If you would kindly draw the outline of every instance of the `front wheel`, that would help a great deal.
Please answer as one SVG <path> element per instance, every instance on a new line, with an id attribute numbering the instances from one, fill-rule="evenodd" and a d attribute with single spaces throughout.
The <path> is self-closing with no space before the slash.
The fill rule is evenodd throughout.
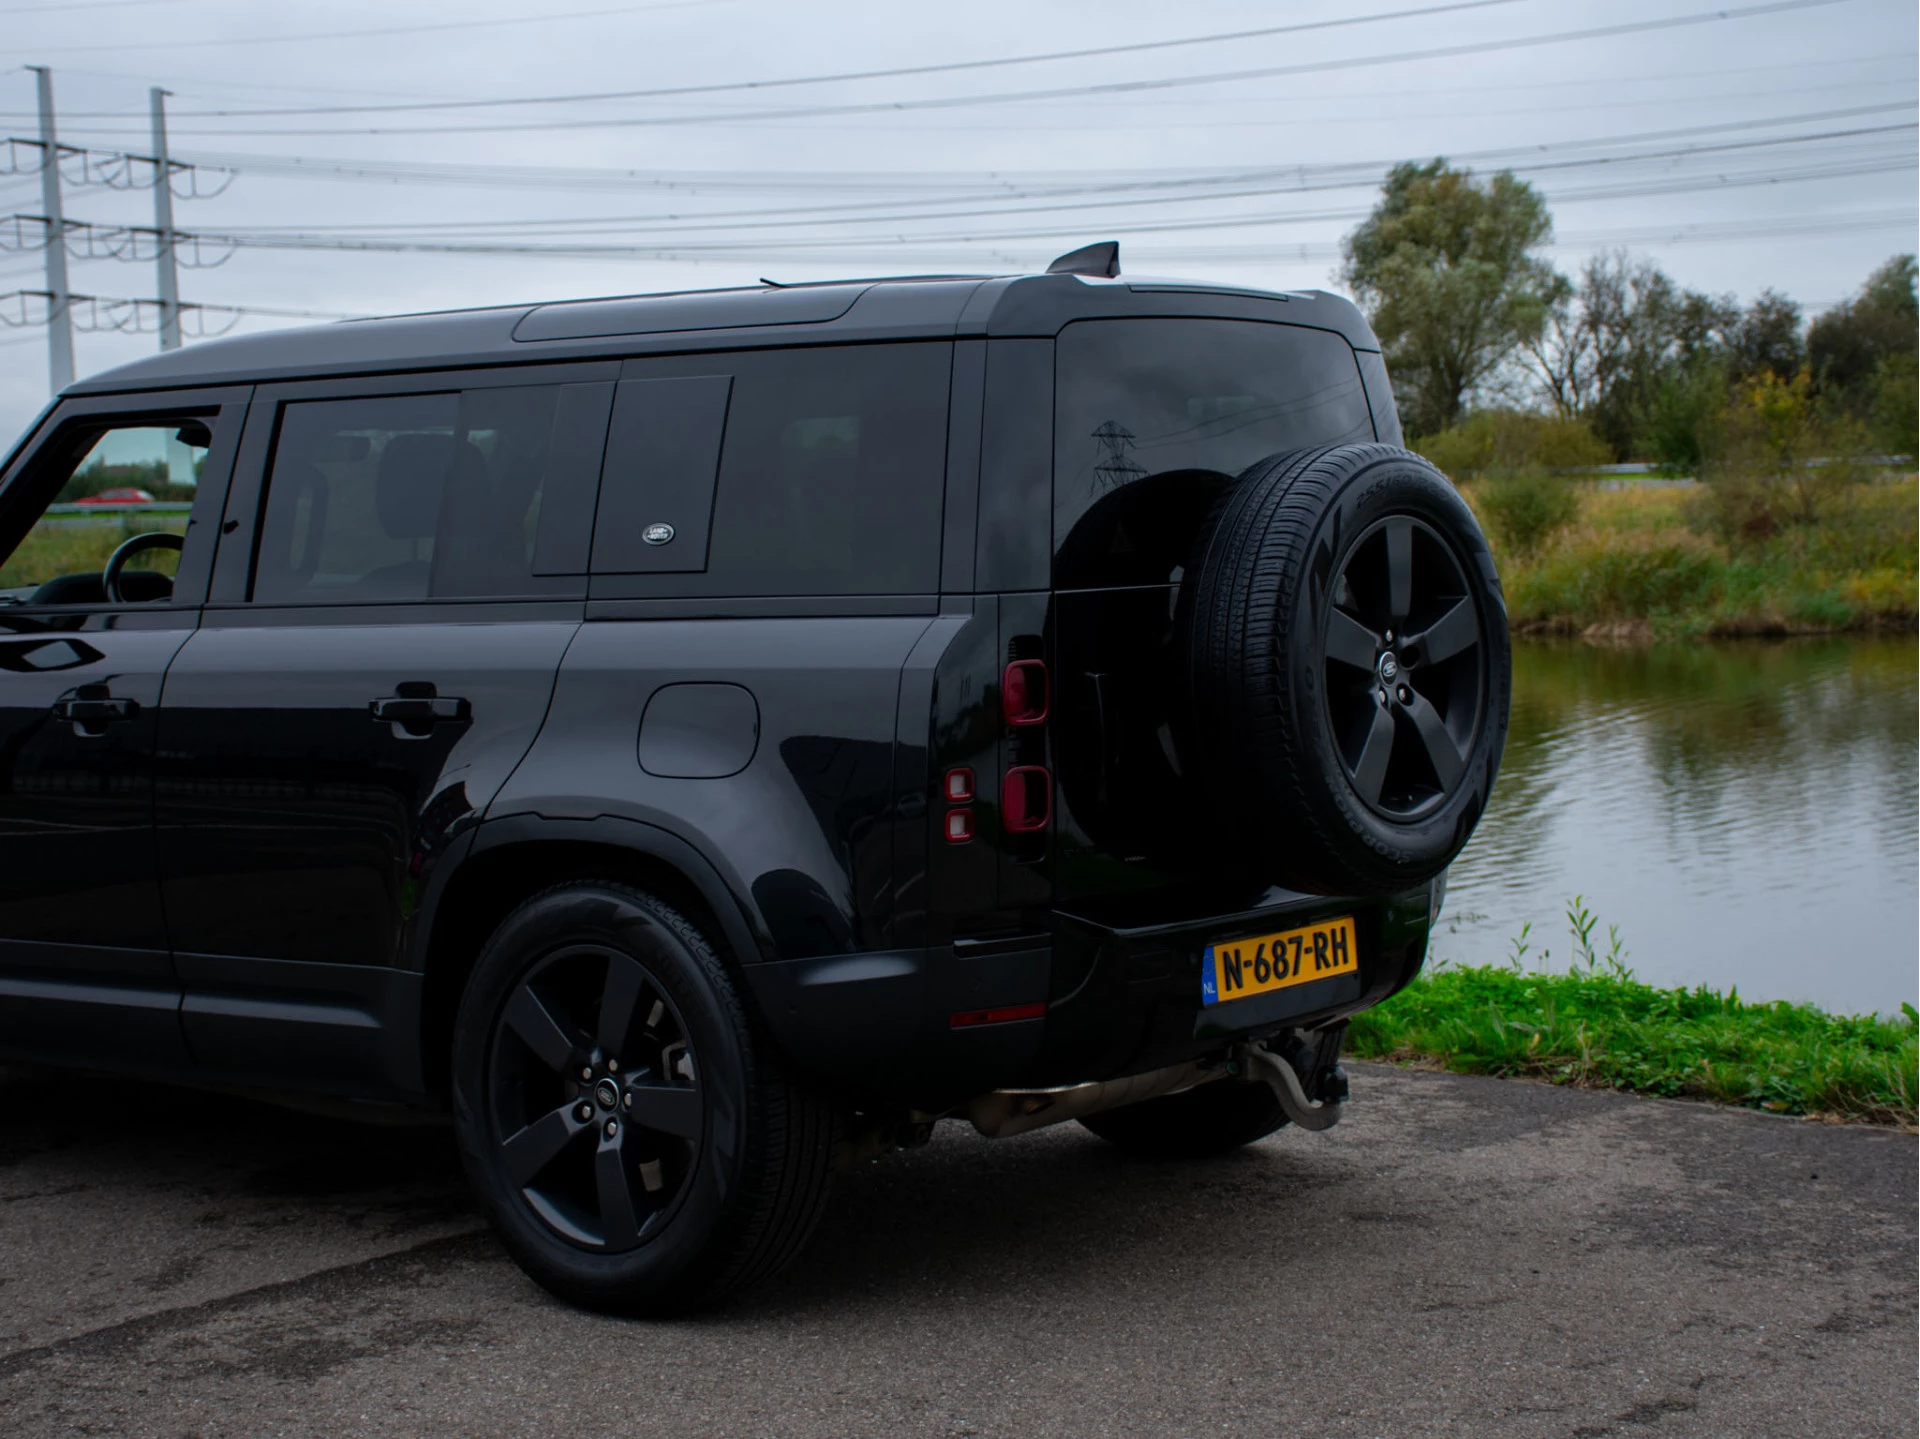
<path id="1" fill-rule="evenodd" d="M 459 1010 L 454 1047 L 455 1120 L 467 1175 L 507 1248 L 531 1277 L 562 1298 L 594 1308 L 665 1314 L 699 1307 L 769 1276 L 798 1252 L 824 1209 L 838 1124 L 831 1106 L 792 1081 L 748 1014 L 725 967 L 698 929 L 657 898 L 613 882 L 582 882 L 555 887 L 526 901 L 501 924 L 478 958 Z"/>

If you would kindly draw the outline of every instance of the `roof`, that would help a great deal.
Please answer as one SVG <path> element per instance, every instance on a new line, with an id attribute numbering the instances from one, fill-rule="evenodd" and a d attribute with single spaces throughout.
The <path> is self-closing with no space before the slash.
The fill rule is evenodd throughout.
<path id="1" fill-rule="evenodd" d="M 1177 315 L 1260 319 L 1335 330 L 1359 349 L 1378 350 L 1378 342 L 1351 301 L 1321 292 L 1262 292 L 1189 281 L 1059 275 L 918 277 L 612 297 L 349 321 L 206 342 L 133 362 L 77 382 L 66 393 L 81 394 L 598 358 L 860 341 L 978 336 L 1053 336 L 1074 319 Z"/>

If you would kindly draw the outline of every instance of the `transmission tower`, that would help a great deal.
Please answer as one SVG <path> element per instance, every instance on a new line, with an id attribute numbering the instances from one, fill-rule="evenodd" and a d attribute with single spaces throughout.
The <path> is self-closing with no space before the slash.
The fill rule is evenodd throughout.
<path id="1" fill-rule="evenodd" d="M 232 250 L 210 261 L 203 255 L 198 237 L 181 235 L 173 222 L 174 178 L 189 177 L 188 198 L 211 197 L 227 188 L 201 189 L 201 167 L 173 160 L 168 152 L 164 88 L 150 89 L 153 155 L 62 146 L 58 140 L 50 68 L 32 65 L 37 80 L 39 139 L 8 138 L 0 166 L 7 173 L 21 173 L 20 150 L 37 151 L 36 165 L 41 177 L 42 214 L 0 217 L 13 225 L 12 244 L 0 233 L 0 248 L 27 249 L 23 225 L 36 226 L 45 255 L 45 291 L 18 291 L 0 299 L 21 301 L 19 320 L 0 313 L 0 324 L 37 324 L 25 302 L 45 298 L 51 392 L 59 395 L 75 378 L 73 335 L 75 306 L 83 303 L 93 330 L 146 329 L 142 319 L 149 308 L 156 314 L 161 350 L 177 349 L 182 341 L 182 312 L 193 310 L 204 334 L 208 315 L 216 312 L 240 318 L 241 308 L 181 304 L 178 277 L 182 242 L 189 244 L 192 264 L 222 264 Z M 77 241 L 85 245 L 80 258 L 141 258 L 142 241 L 151 238 L 156 269 L 157 299 L 114 300 L 73 294 L 68 273 L 71 246 Z M 126 190 L 149 186 L 154 190 L 154 227 L 102 226 L 68 220 L 64 214 L 63 181 Z M 64 175 L 62 162 L 78 160 L 78 179 Z M 213 170 L 230 184 L 233 171 Z"/>

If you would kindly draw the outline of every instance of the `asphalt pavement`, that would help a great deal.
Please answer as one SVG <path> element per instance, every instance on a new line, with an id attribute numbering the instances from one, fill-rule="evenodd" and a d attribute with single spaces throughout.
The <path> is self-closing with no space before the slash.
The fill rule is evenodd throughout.
<path id="1" fill-rule="evenodd" d="M 945 1124 L 930 1146 L 850 1173 L 809 1253 L 775 1285 L 708 1317 L 673 1323 L 626 1322 L 569 1310 L 523 1279 L 475 1218 L 444 1128 L 368 1128 L 220 1096 L 0 1068 L 0 1433 L 33 1435 L 250 1436 L 281 1435 L 1080 1436 L 1878 1436 L 1916 1433 L 1916 1157 L 1913 1137 L 1692 1105 L 1355 1064 L 1350 1117 L 1324 1135 L 1287 1131 L 1218 1161 L 1170 1164 L 1130 1161 L 1073 1124 L 995 1143 Z"/>

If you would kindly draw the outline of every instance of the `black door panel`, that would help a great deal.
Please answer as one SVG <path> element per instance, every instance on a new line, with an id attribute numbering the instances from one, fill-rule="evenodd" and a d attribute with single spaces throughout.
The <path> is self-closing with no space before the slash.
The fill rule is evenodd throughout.
<path id="1" fill-rule="evenodd" d="M 70 616 L 48 621 L 0 612 L 0 1046 L 9 1052 L 106 1064 L 176 1063 L 184 1059 L 176 1015 L 179 993 L 169 962 L 153 852 L 151 760 L 162 674 L 189 632 L 191 615 L 140 615 L 152 628 L 107 628 L 107 618 Z"/>
<path id="2" fill-rule="evenodd" d="M 577 626 L 578 605 L 511 607 L 550 615 L 490 623 L 451 623 L 440 606 L 414 615 L 404 606 L 348 623 L 306 611 L 221 612 L 188 642 L 169 676 L 159 740 L 158 817 L 163 891 L 175 950 L 195 954 L 370 965 L 395 964 L 433 860 L 480 814 L 531 743 L 544 717 L 555 671 Z"/>

